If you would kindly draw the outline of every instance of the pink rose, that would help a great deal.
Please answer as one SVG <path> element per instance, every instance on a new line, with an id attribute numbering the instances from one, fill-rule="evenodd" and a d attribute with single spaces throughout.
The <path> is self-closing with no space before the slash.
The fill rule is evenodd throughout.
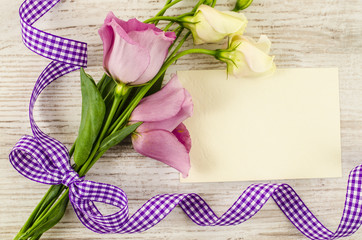
<path id="1" fill-rule="evenodd" d="M 190 167 L 190 159 L 189 154 L 191 146 L 191 139 L 188 131 L 182 122 L 192 115 L 193 107 L 191 96 L 182 86 L 175 75 L 160 91 L 143 99 L 133 112 L 130 119 L 131 122 L 137 122 L 141 121 L 144 123 L 137 129 L 137 133 L 132 135 L 132 141 L 134 149 L 143 155 L 160 161 L 176 169 L 182 173 L 183 177 L 187 177 Z"/>
<path id="2" fill-rule="evenodd" d="M 165 32 L 158 28 L 153 24 L 146 24 L 141 22 L 136 19 L 131 19 L 126 22 L 117 18 L 111 11 L 107 16 L 102 27 L 98 31 L 103 43 L 103 66 L 106 72 L 116 81 L 131 85 L 137 85 L 145 83 L 152 79 L 157 73 L 161 67 L 168 53 L 168 49 L 176 37 L 174 32 Z"/>

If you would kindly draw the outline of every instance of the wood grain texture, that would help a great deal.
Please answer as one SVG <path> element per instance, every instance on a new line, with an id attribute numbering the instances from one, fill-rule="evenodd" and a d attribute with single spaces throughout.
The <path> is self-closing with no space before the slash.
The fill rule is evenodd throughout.
<path id="1" fill-rule="evenodd" d="M 277 181 L 272 182 L 286 182 L 294 188 L 321 222 L 333 231 L 337 228 L 343 209 L 348 173 L 355 166 L 361 163 L 362 155 L 362 0 L 309 0 L 301 1 L 255 0 L 251 7 L 244 11 L 249 20 L 247 35 L 257 38 L 260 34 L 268 35 L 272 42 L 272 52 L 278 67 L 338 67 L 340 80 L 341 125 L 342 145 L 343 177 L 335 179 L 320 179 Z M 3 0 L 0 9 L 0 158 L 0 239 L 12 239 L 46 191 L 48 186 L 33 182 L 21 176 L 13 169 L 8 160 L 8 155 L 12 147 L 21 136 L 30 133 L 28 118 L 28 102 L 32 88 L 37 77 L 49 61 L 29 51 L 21 42 L 19 25 L 18 8 L 22 1 Z M 135 153 L 128 141 L 107 152 L 99 163 L 95 165 L 88 175 L 88 179 L 117 185 L 127 192 L 131 214 L 148 199 L 158 193 L 189 192 L 199 193 L 212 207 L 219 214 L 223 213 L 238 197 L 251 182 L 179 184 L 179 175 L 173 169 Z M 70 206 L 61 222 L 43 236 L 43 239 L 244 239 L 287 239 L 303 239 L 303 235 L 298 232 L 271 199 L 255 217 L 239 226 L 227 227 L 199 227 L 187 218 L 178 208 L 157 226 L 141 234 L 127 235 L 98 235 L 84 228 Z M 63 1 L 35 25 L 41 29 L 62 36 L 87 42 L 89 47 L 89 66 L 87 71 L 98 79 L 102 74 L 102 45 L 97 31 L 108 11 L 112 10 L 118 16 L 124 19 L 136 17 L 142 20 L 152 16 L 164 5 L 162 0 L 61 0 Z M 75 139 L 80 118 L 81 97 L 78 71 L 63 77 L 46 89 L 37 102 L 35 114 L 37 122 L 43 131 L 58 139 L 69 148 Z M 170 67 L 168 74 L 177 70 L 196 69 L 221 69 L 226 67 L 209 57 L 194 55 L 179 60 L 177 66 Z M 185 0 L 168 13 L 171 15 L 186 11 L 195 3 L 190 0 Z M 235 1 L 227 0 L 218 0 L 217 8 L 224 10 L 232 8 Z M 362 239 L 361 230 L 348 239 Z"/>

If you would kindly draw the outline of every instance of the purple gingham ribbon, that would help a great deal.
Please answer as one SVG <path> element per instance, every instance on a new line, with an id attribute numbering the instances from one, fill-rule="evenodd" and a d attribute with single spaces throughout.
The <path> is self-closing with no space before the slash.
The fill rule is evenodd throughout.
<path id="1" fill-rule="evenodd" d="M 33 116 L 33 108 L 37 98 L 44 88 L 57 78 L 86 64 L 86 44 L 81 42 L 63 38 L 49 34 L 35 28 L 31 25 L 56 4 L 60 0 L 45 0 L 41 1 L 27 0 L 22 5 L 19 12 L 21 21 L 23 42 L 27 47 L 38 54 L 53 60 L 42 73 L 37 80 L 30 100 L 29 111 L 31 128 L 34 136 L 23 136 L 10 153 L 10 160 L 16 170 L 29 179 L 46 184 L 63 184 L 69 187 L 70 200 L 75 211 L 81 222 L 90 230 L 100 233 L 133 233 L 145 231 L 158 223 L 170 213 L 176 206 L 180 206 L 190 219 L 197 224 L 203 226 L 222 226 L 239 224 L 249 219 L 257 213 L 271 196 L 282 211 L 301 233 L 311 239 L 334 239 L 349 236 L 358 230 L 362 222 L 362 165 L 355 167 L 350 173 L 348 181 L 345 205 L 340 224 L 335 232 L 328 230 L 311 212 L 293 189 L 288 184 L 255 184 L 248 187 L 237 200 L 222 216 L 218 217 L 203 199 L 198 194 L 167 194 L 154 196 L 130 217 L 128 215 L 127 197 L 122 190 L 112 185 L 88 181 L 78 177 L 77 173 L 73 171 L 69 164 L 68 151 L 60 142 L 44 134 L 35 123 Z M 100 202 L 113 205 L 119 208 L 118 212 L 108 215 L 101 214 L 93 203 Z"/>

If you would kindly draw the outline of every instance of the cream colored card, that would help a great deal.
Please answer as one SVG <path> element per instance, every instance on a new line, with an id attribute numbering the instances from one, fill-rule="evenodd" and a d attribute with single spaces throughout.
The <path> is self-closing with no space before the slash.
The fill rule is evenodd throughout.
<path id="1" fill-rule="evenodd" d="M 191 159 L 191 170 L 188 178 L 180 180 L 184 182 L 212 182 L 258 180 L 314 178 L 341 177 L 341 154 L 338 68 L 311 68 L 309 69 L 278 69 L 273 76 L 260 79 L 237 79 L 230 76 L 227 80 L 226 72 L 220 70 L 182 71 L 178 72 L 178 77 L 186 89 L 191 93 L 194 104 L 194 115 L 189 119 L 185 123 L 190 132 L 192 140 Z"/>

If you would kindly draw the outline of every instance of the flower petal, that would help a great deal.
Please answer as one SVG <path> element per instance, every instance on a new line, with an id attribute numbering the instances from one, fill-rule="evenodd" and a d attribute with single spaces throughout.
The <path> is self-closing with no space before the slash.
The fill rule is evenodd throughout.
<path id="1" fill-rule="evenodd" d="M 190 152 L 191 146 L 191 138 L 189 132 L 186 127 L 183 123 L 182 123 L 178 125 L 172 132 L 177 138 L 185 147 L 188 153 Z"/>
<path id="2" fill-rule="evenodd" d="M 156 33 L 154 34 L 162 35 L 165 40 L 169 40 L 173 41 L 176 37 L 176 34 L 173 32 L 165 32 L 162 30 L 158 28 L 153 24 L 144 23 L 139 21 L 135 18 L 128 20 L 127 22 L 122 20 L 115 17 L 115 19 L 120 26 L 128 33 L 132 32 L 133 31 L 139 31 L 154 30 L 152 31 Z"/>
<path id="3" fill-rule="evenodd" d="M 262 51 L 267 54 L 269 54 L 271 46 L 271 42 L 266 35 L 261 35 L 257 43 L 253 38 L 246 36 L 236 36 L 240 38 L 238 39 L 243 39 L 245 42 L 245 40 L 249 42 L 256 47 Z"/>
<path id="4" fill-rule="evenodd" d="M 157 73 L 160 69 L 163 63 L 167 56 L 169 46 L 171 45 L 175 38 L 165 37 L 163 30 L 162 33 L 154 31 L 153 29 L 149 29 L 144 31 L 135 31 L 129 32 L 129 36 L 141 46 L 149 51 L 150 58 L 150 62 L 146 70 L 132 85 L 142 84 L 147 82 L 151 80 Z"/>
<path id="5" fill-rule="evenodd" d="M 136 19 L 131 19 L 127 22 L 117 18 L 111 11 L 107 16 L 99 32 L 104 45 L 103 50 L 103 65 L 108 74 L 118 81 L 133 85 L 138 84 L 142 84 L 152 79 L 158 71 L 167 55 L 168 48 L 176 37 L 174 32 L 165 32 L 158 28 L 153 24 L 148 24 L 141 22 Z"/>
<path id="6" fill-rule="evenodd" d="M 109 25 L 113 29 L 114 33 L 113 45 L 109 53 L 104 60 L 106 68 L 110 74 L 115 80 L 123 82 L 127 84 L 131 83 L 137 80 L 146 70 L 150 63 L 150 58 L 149 51 L 141 46 L 135 41 L 130 38 L 121 26 L 118 25 L 114 19 Z"/>
<path id="7" fill-rule="evenodd" d="M 193 36 L 195 45 L 206 43 L 215 43 L 219 42 L 223 39 L 225 38 L 226 34 L 224 33 L 215 31 L 215 30 L 212 25 L 211 26 L 202 13 L 203 12 L 199 12 L 195 17 L 196 25 L 193 30 L 191 27 L 191 29 Z"/>
<path id="8" fill-rule="evenodd" d="M 161 129 L 169 131 L 173 131 L 178 125 L 188 118 L 192 116 L 193 110 L 193 105 L 191 96 L 187 91 L 186 89 L 182 89 L 185 97 L 181 107 L 179 111 L 176 115 L 161 121 L 144 121 L 144 123 L 139 127 L 139 131 L 147 131 L 153 129 Z"/>
<path id="9" fill-rule="evenodd" d="M 155 159 L 168 165 L 174 168 L 182 173 L 183 177 L 187 177 L 189 172 L 190 166 L 190 160 L 188 152 L 184 144 L 179 141 L 177 137 L 170 132 L 163 130 L 151 130 L 153 131 L 144 132 L 137 134 L 132 135 L 132 141 L 134 149 L 141 154 L 148 157 Z"/>
<path id="10" fill-rule="evenodd" d="M 198 11 L 201 11 L 207 21 L 215 30 L 217 32 L 225 34 L 242 34 L 244 31 L 247 24 L 247 19 L 244 14 L 240 13 L 237 13 L 229 11 L 219 11 L 209 6 L 205 5 L 201 5 L 198 9 Z"/>
<path id="11" fill-rule="evenodd" d="M 248 42 L 243 42 L 237 49 L 243 53 L 248 64 L 251 70 L 258 73 L 265 72 L 272 68 L 273 64 L 273 57 L 270 56 L 265 53 L 255 46 Z"/>
<path id="12" fill-rule="evenodd" d="M 105 59 L 108 59 L 108 56 L 112 48 L 112 44 L 114 40 L 114 32 L 112 28 L 109 25 L 112 21 L 113 18 L 116 18 L 113 13 L 114 12 L 109 12 L 106 17 L 104 21 L 104 23 L 98 31 L 99 34 L 103 43 L 103 66 L 107 72 L 107 69 Z"/>
<path id="13" fill-rule="evenodd" d="M 143 99 L 135 109 L 132 114 L 130 119 L 135 122 L 140 121 L 147 122 L 162 121 L 171 118 L 181 111 L 180 110 L 185 99 L 185 95 L 181 84 L 178 80 L 176 75 L 159 91 Z"/>

